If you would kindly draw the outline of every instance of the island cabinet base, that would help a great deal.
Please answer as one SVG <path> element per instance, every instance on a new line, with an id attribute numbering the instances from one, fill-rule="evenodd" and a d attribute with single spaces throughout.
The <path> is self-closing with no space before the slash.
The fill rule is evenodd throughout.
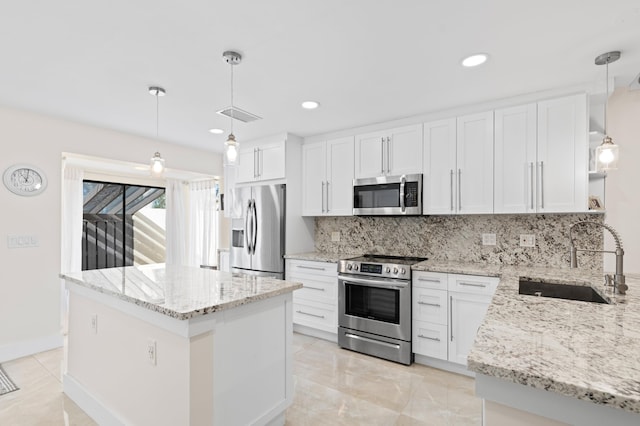
<path id="1" fill-rule="evenodd" d="M 476 394 L 483 399 L 483 426 L 549 426 L 572 425 L 596 426 L 607 425 L 623 426 L 640 424 L 640 415 L 617 408 L 598 404 L 548 391 L 511 382 L 482 374 L 476 372 Z"/>
<path id="2" fill-rule="evenodd" d="M 290 293 L 182 321 L 83 287 L 67 283 L 70 289 L 69 328 L 63 391 L 99 424 L 146 425 L 248 425 L 283 424 L 285 410 L 291 404 L 293 396 L 292 361 L 292 297 Z"/>

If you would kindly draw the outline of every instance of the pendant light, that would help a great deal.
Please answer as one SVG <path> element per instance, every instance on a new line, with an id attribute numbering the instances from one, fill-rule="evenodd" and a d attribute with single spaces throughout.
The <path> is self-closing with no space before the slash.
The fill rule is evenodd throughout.
<path id="1" fill-rule="evenodd" d="M 160 152 L 156 152 L 153 156 L 150 161 L 150 169 L 152 177 L 162 177 L 164 170 L 164 166 L 165 160 L 161 156 Z M 149 94 L 156 96 L 156 141 L 160 140 L 159 139 L 159 97 L 165 96 L 166 92 L 162 87 L 152 86 L 148 88 Z"/>
<path id="2" fill-rule="evenodd" d="M 606 65 L 606 97 L 604 107 L 604 137 L 602 143 L 596 148 L 596 163 L 597 171 L 617 170 L 618 154 L 618 147 L 607 133 L 607 106 L 609 95 L 609 73 L 608 71 L 609 63 L 617 61 L 622 54 L 618 51 L 612 51 L 599 55 L 595 60 L 595 65 Z"/>
<path id="3" fill-rule="evenodd" d="M 237 164 L 239 144 L 236 140 L 233 131 L 234 117 L 233 94 L 233 67 L 241 62 L 242 57 L 239 53 L 232 51 L 225 51 L 223 54 L 223 60 L 230 65 L 231 71 L 231 106 L 230 110 L 231 114 L 230 133 L 225 144 L 225 150 L 224 161 L 226 165 L 233 166 Z"/>

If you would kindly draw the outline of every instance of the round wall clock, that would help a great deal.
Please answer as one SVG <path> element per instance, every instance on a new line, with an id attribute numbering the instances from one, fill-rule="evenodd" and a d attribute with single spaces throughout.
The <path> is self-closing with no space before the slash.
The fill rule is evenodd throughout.
<path id="1" fill-rule="evenodd" d="M 23 164 L 17 164 L 7 168 L 4 173 L 3 177 L 3 181 L 6 187 L 12 192 L 18 195 L 25 196 L 34 196 L 43 192 L 46 188 L 47 184 L 47 180 L 43 171 L 34 166 Z"/>

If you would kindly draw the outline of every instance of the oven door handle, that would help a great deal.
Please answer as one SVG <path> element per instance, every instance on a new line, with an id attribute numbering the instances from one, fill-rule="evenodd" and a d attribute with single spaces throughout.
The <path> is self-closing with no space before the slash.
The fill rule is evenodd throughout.
<path id="1" fill-rule="evenodd" d="M 374 279 L 367 279 L 351 277 L 347 277 L 343 275 L 338 275 L 338 279 L 346 283 L 352 283 L 365 286 L 372 287 L 387 288 L 398 289 L 398 290 L 406 288 L 409 286 L 409 282 L 405 282 L 398 280 L 394 280 L 390 281 Z"/>

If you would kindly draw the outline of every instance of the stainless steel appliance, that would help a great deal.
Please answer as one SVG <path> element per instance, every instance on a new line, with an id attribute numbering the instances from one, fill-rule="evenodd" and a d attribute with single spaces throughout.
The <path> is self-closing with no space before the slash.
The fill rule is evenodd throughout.
<path id="1" fill-rule="evenodd" d="M 285 241 L 284 237 L 285 227 L 285 185 L 259 186 L 236 188 L 232 192 L 232 211 L 230 261 L 231 271 L 261 276 L 273 277 L 283 279 L 284 275 L 284 261 Z"/>
<path id="2" fill-rule="evenodd" d="M 422 215 L 422 173 L 398 176 L 384 176 L 373 178 L 353 179 L 353 215 Z"/>
<path id="3" fill-rule="evenodd" d="M 338 265 L 338 342 L 341 347 L 409 365 L 413 362 L 411 343 L 411 305 L 411 265 L 426 260 L 425 258 L 367 255 L 340 261 Z"/>

